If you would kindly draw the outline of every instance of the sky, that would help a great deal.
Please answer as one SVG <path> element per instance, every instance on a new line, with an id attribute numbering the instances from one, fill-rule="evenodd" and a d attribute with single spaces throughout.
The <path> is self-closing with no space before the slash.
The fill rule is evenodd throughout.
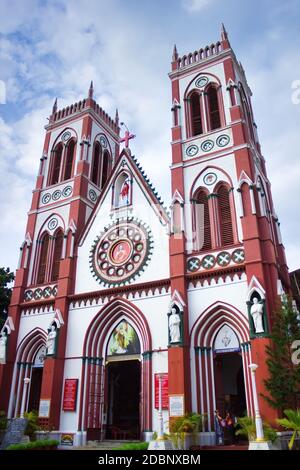
<path id="1" fill-rule="evenodd" d="M 300 0 L 225 0 L 58 0 L 0 0 L 0 258 L 0 266 L 9 266 L 13 271 L 17 265 L 19 249 L 25 235 L 26 222 L 43 146 L 44 128 L 56 97 L 61 108 L 87 96 L 90 80 L 94 82 L 94 98 L 112 117 L 118 107 L 120 118 L 137 137 L 131 142 L 131 148 L 165 202 L 170 204 L 171 112 L 171 88 L 168 76 L 173 46 L 175 42 L 180 56 L 218 40 L 220 36 L 220 23 L 224 22 L 234 51 L 244 67 L 253 95 L 254 114 L 272 188 L 276 212 L 279 218 L 289 266 L 291 270 L 300 267 L 300 247 L 299 243 L 300 223 L 300 152 L 299 148 L 300 114 Z"/>

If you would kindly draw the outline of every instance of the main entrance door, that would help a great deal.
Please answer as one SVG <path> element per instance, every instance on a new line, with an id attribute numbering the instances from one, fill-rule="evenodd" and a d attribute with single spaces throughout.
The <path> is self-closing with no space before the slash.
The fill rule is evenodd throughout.
<path id="1" fill-rule="evenodd" d="M 131 439 L 139 439 L 140 435 L 140 401 L 141 365 L 139 360 L 122 360 L 110 362 L 107 371 L 108 389 L 108 411 L 106 439 L 112 439 L 122 440 Z"/>

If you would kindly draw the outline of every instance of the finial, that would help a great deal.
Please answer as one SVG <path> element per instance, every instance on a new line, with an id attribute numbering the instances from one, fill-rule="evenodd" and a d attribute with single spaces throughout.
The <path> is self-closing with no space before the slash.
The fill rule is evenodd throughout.
<path id="1" fill-rule="evenodd" d="M 93 81 L 91 81 L 89 90 L 88 97 L 89 99 L 93 99 L 93 91 L 94 93 L 93 85 Z"/>
<path id="2" fill-rule="evenodd" d="M 228 39 L 228 35 L 225 27 L 223 21 L 221 24 L 221 38 L 222 40 L 226 40 Z"/>
<path id="3" fill-rule="evenodd" d="M 119 119 L 118 108 L 116 108 L 115 118 L 115 122 L 117 126 L 119 123 Z"/>
<path id="4" fill-rule="evenodd" d="M 52 114 L 55 114 L 57 111 L 57 97 L 54 102 L 52 110 Z"/>
<path id="5" fill-rule="evenodd" d="M 173 62 L 177 60 L 178 58 L 178 54 L 176 44 L 174 44 L 173 51 L 172 60 Z"/>

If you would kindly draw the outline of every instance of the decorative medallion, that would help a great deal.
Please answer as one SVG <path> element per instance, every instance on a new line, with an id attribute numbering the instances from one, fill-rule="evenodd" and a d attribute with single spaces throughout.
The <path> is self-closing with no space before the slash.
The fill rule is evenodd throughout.
<path id="1" fill-rule="evenodd" d="M 37 300 L 41 300 L 43 296 L 43 290 L 40 288 L 39 288 L 35 290 L 34 293 L 34 299 Z"/>
<path id="2" fill-rule="evenodd" d="M 186 155 L 192 157 L 196 155 L 199 149 L 198 146 L 193 144 L 188 147 L 187 147 L 186 151 Z"/>
<path id="3" fill-rule="evenodd" d="M 51 297 L 52 293 L 52 287 L 50 286 L 46 286 L 48 287 L 44 288 L 43 292 L 43 296 L 44 298 L 48 298 Z"/>
<path id="4" fill-rule="evenodd" d="M 149 260 L 152 248 L 151 233 L 149 229 L 141 223 L 130 218 L 126 219 L 121 219 L 110 226 L 105 228 L 103 232 L 95 241 L 92 247 L 90 257 L 90 266 L 91 270 L 100 283 L 108 286 L 112 285 L 117 286 L 132 280 L 142 271 Z"/>
<path id="5" fill-rule="evenodd" d="M 89 191 L 89 197 L 92 202 L 95 202 L 97 199 L 97 192 L 96 194 L 95 190 L 91 189 Z"/>
<path id="6" fill-rule="evenodd" d="M 202 265 L 204 269 L 210 269 L 214 267 L 216 262 L 215 257 L 212 255 L 206 255 L 202 260 Z"/>
<path id="7" fill-rule="evenodd" d="M 48 223 L 48 226 L 49 230 L 53 230 L 57 227 L 58 223 L 58 220 L 56 218 L 52 218 Z"/>
<path id="8" fill-rule="evenodd" d="M 227 266 L 230 263 L 231 259 L 230 253 L 224 251 L 224 252 L 219 253 L 217 256 L 217 261 L 218 265 L 223 267 Z"/>
<path id="9" fill-rule="evenodd" d="M 27 290 L 26 292 L 25 290 L 24 299 L 26 301 L 31 301 L 33 298 L 33 291 L 31 290 Z"/>
<path id="10" fill-rule="evenodd" d="M 55 201 L 57 201 L 61 196 L 61 191 L 59 190 L 55 190 L 52 195 L 52 199 Z"/>
<path id="11" fill-rule="evenodd" d="M 214 184 L 217 180 L 217 176 L 216 174 L 211 172 L 212 173 L 206 173 L 208 174 L 204 175 L 203 180 L 204 184 L 209 186 Z"/>
<path id="12" fill-rule="evenodd" d="M 194 272 L 199 270 L 201 265 L 200 260 L 199 258 L 193 257 L 189 259 L 187 263 L 188 270 L 191 272 Z"/>
<path id="13" fill-rule="evenodd" d="M 198 88 L 203 88 L 208 82 L 208 78 L 206 76 L 202 76 L 200 77 L 196 80 L 195 85 Z"/>
<path id="14" fill-rule="evenodd" d="M 68 197 L 71 196 L 72 192 L 73 191 L 72 186 L 67 186 L 63 189 L 62 194 L 64 197 Z"/>
<path id="15" fill-rule="evenodd" d="M 53 287 L 52 291 L 52 295 L 55 297 L 57 295 L 58 287 L 57 285 Z"/>
<path id="16" fill-rule="evenodd" d="M 47 193 L 43 195 L 42 200 L 42 204 L 48 204 L 51 199 L 51 194 L 49 193 Z"/>
<path id="17" fill-rule="evenodd" d="M 103 148 L 107 148 L 107 139 L 103 136 L 101 136 L 99 140 L 100 143 Z"/>
<path id="18" fill-rule="evenodd" d="M 204 141 L 201 145 L 201 147 L 202 151 L 207 152 L 211 150 L 214 146 L 214 142 L 211 140 L 208 140 Z"/>
<path id="19" fill-rule="evenodd" d="M 67 142 L 70 138 L 71 137 L 71 133 L 68 131 L 67 131 L 63 133 L 61 139 L 63 142 Z"/>
<path id="20" fill-rule="evenodd" d="M 223 147 L 227 145 L 230 141 L 230 137 L 227 135 L 221 135 L 217 138 L 216 142 L 219 147 Z"/>
<path id="21" fill-rule="evenodd" d="M 233 261 L 238 264 L 241 263 L 243 263 L 245 260 L 245 255 L 244 250 L 240 249 L 235 249 L 237 250 L 234 250 L 231 256 Z"/>

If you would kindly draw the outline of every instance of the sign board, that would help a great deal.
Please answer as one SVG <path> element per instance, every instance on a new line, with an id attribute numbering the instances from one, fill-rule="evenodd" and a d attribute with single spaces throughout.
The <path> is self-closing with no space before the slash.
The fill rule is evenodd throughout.
<path id="1" fill-rule="evenodd" d="M 155 374 L 155 408 L 158 409 L 159 407 L 159 376 L 161 376 L 162 397 L 162 409 L 168 409 L 169 402 L 168 391 L 168 374 L 166 373 L 157 374 L 159 373 Z"/>
<path id="2" fill-rule="evenodd" d="M 50 412 L 50 406 L 51 400 L 49 399 L 42 399 L 40 400 L 39 409 L 39 417 L 44 418 L 49 418 Z"/>
<path id="3" fill-rule="evenodd" d="M 184 416 L 184 395 L 170 395 L 169 398 L 169 413 L 170 417 L 175 417 Z"/>
<path id="4" fill-rule="evenodd" d="M 60 444 L 63 446 L 73 446 L 74 444 L 74 434 L 72 433 L 64 433 L 62 434 L 61 435 L 61 439 Z"/>
<path id="5" fill-rule="evenodd" d="M 4 437 L 0 448 L 2 449 L 6 449 L 9 445 L 13 444 L 17 444 L 21 442 L 27 425 L 28 420 L 25 418 L 15 418 L 10 420 Z"/>
<path id="6" fill-rule="evenodd" d="M 66 411 L 76 411 L 77 394 L 78 384 L 78 379 L 65 379 L 64 391 L 63 400 L 63 410 Z"/>

